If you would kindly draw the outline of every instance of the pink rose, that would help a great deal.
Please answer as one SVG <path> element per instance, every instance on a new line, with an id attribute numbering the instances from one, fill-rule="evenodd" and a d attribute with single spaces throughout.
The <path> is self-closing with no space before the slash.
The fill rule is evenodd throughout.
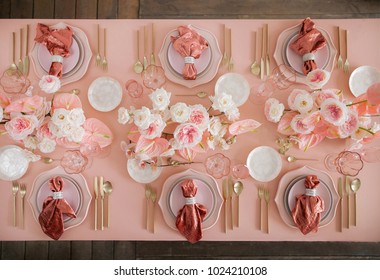
<path id="1" fill-rule="evenodd" d="M 186 148 L 190 148 L 196 146 L 202 139 L 202 131 L 195 125 L 191 123 L 185 123 L 180 125 L 175 129 L 174 134 L 174 138 L 181 147 Z"/>
<path id="2" fill-rule="evenodd" d="M 32 134 L 38 123 L 38 121 L 36 117 L 32 115 L 19 115 L 15 117 L 14 117 L 9 121 L 5 124 L 5 128 L 11 138 L 15 140 L 21 140 L 25 139 L 28 135 Z"/>
<path id="3" fill-rule="evenodd" d="M 320 108 L 321 114 L 326 121 L 334 125 L 338 126 L 344 124 L 347 118 L 347 114 L 348 110 L 345 104 L 335 99 L 330 98 L 323 101 Z"/>
<path id="4" fill-rule="evenodd" d="M 356 111 L 351 110 L 348 112 L 348 116 L 347 119 L 345 123 L 339 127 L 339 133 L 341 138 L 345 138 L 356 132 L 355 131 L 359 128 L 359 122 L 358 115 Z"/>
<path id="5" fill-rule="evenodd" d="M 197 104 L 190 107 L 191 111 L 190 113 L 189 120 L 188 121 L 197 125 L 202 131 L 206 129 L 207 129 L 209 121 L 209 115 L 206 108 L 203 106 L 199 104 Z"/>

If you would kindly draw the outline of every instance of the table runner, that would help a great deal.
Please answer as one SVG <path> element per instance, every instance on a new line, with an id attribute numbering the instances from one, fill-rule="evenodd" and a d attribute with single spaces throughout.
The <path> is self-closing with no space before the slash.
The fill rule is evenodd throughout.
<path id="1" fill-rule="evenodd" d="M 123 86 L 129 78 L 141 81 L 140 76 L 134 73 L 132 68 L 137 56 L 135 39 L 137 30 L 154 22 L 156 33 L 156 60 L 165 35 L 180 25 L 190 24 L 209 30 L 217 37 L 221 50 L 224 51 L 223 34 L 223 23 L 233 30 L 234 62 L 234 72 L 244 75 L 251 87 L 261 81 L 249 73 L 249 66 L 253 62 L 251 34 L 267 22 L 269 26 L 270 53 L 273 54 L 278 35 L 285 29 L 300 23 L 302 19 L 296 20 L 108 20 L 75 20 L 29 19 L 27 20 L 0 20 L 0 36 L 1 40 L 0 69 L 5 70 L 11 62 L 12 52 L 11 32 L 30 24 L 31 32 L 29 45 L 31 49 L 37 22 L 51 25 L 61 21 L 82 29 L 89 39 L 93 54 L 88 71 L 81 80 L 64 86 L 62 89 L 80 88 L 80 97 L 87 116 L 102 119 L 113 132 L 115 137 L 108 158 L 95 158 L 90 168 L 82 172 L 92 190 L 93 176 L 102 175 L 113 183 L 114 190 L 111 196 L 111 228 L 101 231 L 93 231 L 93 207 L 90 207 L 87 217 L 81 225 L 67 230 L 60 240 L 185 240 L 179 233 L 167 226 L 157 204 L 155 214 L 155 234 L 148 232 L 145 228 L 145 208 L 144 185 L 134 182 L 129 176 L 126 169 L 126 160 L 120 148 L 120 141 L 126 140 L 128 128 L 117 123 L 117 110 L 107 113 L 96 112 L 89 104 L 87 97 L 87 90 L 92 81 L 101 76 L 107 76 L 117 79 Z M 377 183 L 380 179 L 379 164 L 366 164 L 360 175 L 362 186 L 358 194 L 358 226 L 339 232 L 339 212 L 332 223 L 321 229 L 315 234 L 303 235 L 298 231 L 286 225 L 282 220 L 273 199 L 277 185 L 282 175 L 289 171 L 305 165 L 326 171 L 323 161 L 326 154 L 344 149 L 347 140 L 326 140 L 305 153 L 292 147 L 291 153 L 297 156 L 320 158 L 318 162 L 305 162 L 287 163 L 283 159 L 283 167 L 279 176 L 268 184 L 272 197 L 269 210 L 271 230 L 269 235 L 259 230 L 257 189 L 252 178 L 243 180 L 245 188 L 240 198 L 240 227 L 224 234 L 222 212 L 219 220 L 212 228 L 205 231 L 202 240 L 273 241 L 380 241 L 380 205 L 378 201 L 380 193 Z M 380 69 L 380 53 L 378 47 L 380 40 L 380 21 L 376 19 L 362 19 L 358 20 L 315 20 L 317 25 L 328 32 L 337 46 L 336 25 L 350 30 L 350 57 L 351 69 L 364 65 L 370 65 Z M 275 141 L 278 137 L 275 124 L 269 123 L 265 118 L 262 105 L 255 105 L 248 101 L 240 108 L 242 116 L 255 119 L 264 125 L 255 133 L 239 136 L 238 143 L 224 154 L 233 160 L 244 163 L 249 152 L 257 146 L 266 145 L 276 148 Z M 0 181 L 0 240 L 48 240 L 34 219 L 29 204 L 25 200 L 25 230 L 12 227 L 12 198 L 10 182 Z M 176 102 L 185 99 L 175 95 L 194 93 L 201 90 L 212 94 L 217 78 L 228 71 L 222 64 L 214 79 L 208 83 L 191 89 L 173 83 L 168 80 L 163 87 L 173 95 L 172 100 Z M 107 58 L 109 62 L 108 73 L 95 66 L 97 23 L 107 28 Z M 19 180 L 27 183 L 28 197 L 34 180 L 41 172 L 51 169 L 58 164 L 45 165 L 41 162 L 31 164 L 25 176 Z M 348 75 L 334 69 L 327 88 L 338 88 L 349 94 Z M 151 184 L 157 189 L 159 197 L 164 182 L 169 176 L 187 169 L 187 166 L 165 168 L 160 177 Z M 29 78 L 36 87 L 38 80 L 31 66 Z M 134 105 L 124 92 L 121 106 Z M 7 136 L 1 136 L 0 146 L 13 143 Z M 203 164 L 193 164 L 191 168 L 205 173 Z M 184 101 L 191 104 L 203 102 L 195 98 L 189 98 Z M 336 185 L 338 176 L 337 172 L 329 172 Z M 271 69 L 277 65 L 271 55 Z M 222 187 L 222 179 L 217 179 L 218 185 Z M 200 162 L 207 156 L 198 155 Z M 144 52 L 141 45 L 140 53 Z"/>

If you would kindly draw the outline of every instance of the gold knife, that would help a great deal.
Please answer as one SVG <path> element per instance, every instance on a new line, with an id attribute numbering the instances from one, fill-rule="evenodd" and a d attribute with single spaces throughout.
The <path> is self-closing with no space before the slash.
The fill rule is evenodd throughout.
<path id="1" fill-rule="evenodd" d="M 269 76 L 270 76 L 270 65 L 269 48 L 269 35 L 268 24 L 265 24 L 266 36 L 266 75 Z"/>
<path id="2" fill-rule="evenodd" d="M 265 74 L 264 70 L 265 66 L 264 61 L 265 57 L 264 50 L 264 43 L 265 37 L 264 39 L 265 35 L 264 28 L 261 28 L 262 32 L 261 50 L 261 54 L 260 67 L 261 68 L 260 75 L 261 80 L 265 79 L 264 78 L 264 72 Z"/>
<path id="3" fill-rule="evenodd" d="M 233 183 L 232 176 L 229 176 L 228 181 L 228 191 L 230 203 L 230 207 L 231 223 L 231 229 L 235 228 L 234 227 L 234 222 L 233 199 L 233 192 L 234 194 L 233 187 Z"/>
<path id="4" fill-rule="evenodd" d="M 99 190 L 101 198 L 101 224 L 100 226 L 101 230 L 104 230 L 104 188 L 103 183 L 104 181 L 103 176 L 100 176 L 99 179 Z"/>
<path id="5" fill-rule="evenodd" d="M 143 69 L 146 70 L 148 66 L 147 53 L 147 47 L 148 35 L 146 30 L 146 26 L 144 26 L 144 50 L 143 65 Z"/>
<path id="6" fill-rule="evenodd" d="M 156 65 L 154 52 L 155 50 L 155 38 L 154 23 L 152 23 L 152 43 L 151 41 L 152 49 L 150 61 L 151 66 L 152 65 Z"/>
<path id="7" fill-rule="evenodd" d="M 23 73 L 23 63 L 22 59 L 23 53 L 23 30 L 24 29 L 20 28 L 19 47 L 19 55 L 18 68 L 21 73 Z"/>
<path id="8" fill-rule="evenodd" d="M 224 204 L 224 226 L 225 234 L 227 231 L 227 222 L 228 206 L 227 202 L 228 196 L 228 190 L 227 179 L 224 179 L 222 185 L 223 192 Z"/>
<path id="9" fill-rule="evenodd" d="M 340 176 L 338 179 L 338 192 L 340 199 L 340 217 L 340 232 L 344 231 L 343 230 L 343 186 L 342 179 Z"/>
<path id="10" fill-rule="evenodd" d="M 29 24 L 27 24 L 26 29 L 26 33 L 25 50 L 25 56 L 23 62 L 23 72 L 25 76 L 28 76 L 29 72 L 29 61 L 28 50 L 29 32 Z"/>
<path id="11" fill-rule="evenodd" d="M 95 175 L 94 180 L 94 192 L 95 196 L 94 203 L 94 230 L 96 231 L 98 228 L 98 179 Z"/>
<path id="12" fill-rule="evenodd" d="M 351 227 L 350 226 L 350 184 L 349 177 L 347 176 L 345 176 L 346 191 L 347 197 L 347 228 Z"/>

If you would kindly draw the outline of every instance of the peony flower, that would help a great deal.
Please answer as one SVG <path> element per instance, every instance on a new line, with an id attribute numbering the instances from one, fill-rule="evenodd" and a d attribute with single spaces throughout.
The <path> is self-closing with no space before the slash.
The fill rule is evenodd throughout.
<path id="1" fill-rule="evenodd" d="M 339 98 L 341 91 L 336 89 L 328 89 L 326 90 L 316 91 L 312 93 L 311 94 L 313 98 L 314 102 L 317 107 L 320 107 L 321 103 L 325 100 L 329 98 L 331 98 L 339 100 Z"/>
<path id="2" fill-rule="evenodd" d="M 330 72 L 327 71 L 322 69 L 315 69 L 307 74 L 306 79 L 307 84 L 309 85 L 311 89 L 320 89 L 329 81 L 330 77 Z"/>
<path id="3" fill-rule="evenodd" d="M 214 110 L 218 110 L 221 112 L 226 112 L 230 110 L 235 108 L 236 106 L 232 98 L 232 96 L 224 92 L 223 91 L 220 95 L 216 96 L 210 96 L 210 98 L 212 101 L 213 102 L 212 107 Z"/>
<path id="4" fill-rule="evenodd" d="M 323 101 L 320 108 L 321 114 L 326 121 L 336 126 L 338 126 L 343 125 L 347 118 L 348 110 L 345 104 L 335 99 L 330 98 Z"/>
<path id="5" fill-rule="evenodd" d="M 202 132 L 195 124 L 189 123 L 183 123 L 185 124 L 181 124 L 175 129 L 174 134 L 174 139 L 180 144 L 182 148 L 190 148 L 196 146 L 202 139 Z"/>
<path id="6" fill-rule="evenodd" d="M 297 133 L 304 134 L 308 134 L 312 132 L 314 128 L 314 126 L 313 125 L 309 125 L 302 121 L 304 119 L 302 115 L 297 115 L 295 116 L 294 116 L 290 123 L 291 128 Z"/>
<path id="7" fill-rule="evenodd" d="M 69 134 L 67 134 L 67 139 L 70 141 L 78 143 L 82 141 L 85 134 L 85 131 L 83 127 L 72 127 Z"/>
<path id="8" fill-rule="evenodd" d="M 349 110 L 348 113 L 347 119 L 343 125 L 339 126 L 338 130 L 341 138 L 344 138 L 348 137 L 356 131 L 359 127 L 359 121 L 357 112 L 353 110 Z"/>
<path id="9" fill-rule="evenodd" d="M 128 111 L 125 107 L 120 107 L 118 110 L 118 122 L 121 124 L 127 124 L 130 120 L 131 119 L 130 115 Z"/>
<path id="10" fill-rule="evenodd" d="M 133 111 L 134 121 L 135 125 L 140 129 L 146 129 L 149 127 L 151 120 L 151 113 L 149 109 L 146 107 L 144 106 L 140 109 L 138 109 Z"/>
<path id="11" fill-rule="evenodd" d="M 191 110 L 186 104 L 182 102 L 178 102 L 170 108 L 171 119 L 175 122 L 182 123 L 188 121 L 191 111 Z"/>
<path id="12" fill-rule="evenodd" d="M 313 107 L 313 99 L 311 95 L 307 92 L 303 93 L 300 93 L 295 96 L 293 105 L 292 105 L 295 109 L 297 111 L 301 113 L 301 114 L 305 114 L 311 111 Z"/>
<path id="13" fill-rule="evenodd" d="M 169 106 L 170 102 L 171 93 L 162 88 L 159 88 L 157 89 L 149 95 L 149 97 L 153 103 L 153 108 L 161 111 L 166 109 Z"/>
<path id="14" fill-rule="evenodd" d="M 70 109 L 68 116 L 68 121 L 74 125 L 76 126 L 80 126 L 84 124 L 85 120 L 85 117 L 84 112 L 82 108 L 75 108 L 71 110 Z"/>
<path id="15" fill-rule="evenodd" d="M 157 114 L 151 115 L 151 117 L 152 120 L 147 128 L 143 130 L 139 130 L 141 134 L 142 135 L 146 138 L 149 139 L 153 139 L 161 136 L 161 135 L 163 131 L 166 126 L 166 124 L 162 119 L 161 115 Z"/>
<path id="16" fill-rule="evenodd" d="M 307 96 L 305 95 L 310 95 L 306 90 L 296 89 L 295 89 L 289 94 L 288 99 L 288 104 L 290 109 L 296 111 L 298 111 L 299 104 L 298 103 L 302 100 L 306 98 L 307 97 L 298 99 L 298 101 L 296 104 L 296 97 L 301 94 L 302 95 Z"/>
<path id="17" fill-rule="evenodd" d="M 44 75 L 39 82 L 39 85 L 42 91 L 46 92 L 44 93 L 52 94 L 56 92 L 60 89 L 61 85 L 60 79 L 58 77 L 51 75 Z"/>
<path id="18" fill-rule="evenodd" d="M 33 133 L 34 129 L 38 126 L 38 122 L 37 118 L 33 115 L 17 115 L 5 124 L 5 128 L 9 135 L 13 140 L 22 140 L 26 138 L 28 136 Z"/>
<path id="19" fill-rule="evenodd" d="M 192 123 L 196 124 L 200 130 L 201 129 L 203 132 L 206 128 L 207 129 L 209 121 L 209 115 L 206 108 L 203 106 L 199 104 L 194 105 L 190 106 L 190 110 L 189 122 Z"/>
<path id="20" fill-rule="evenodd" d="M 270 98 L 265 102 L 264 113 L 268 121 L 276 123 L 279 122 L 283 114 L 285 108 L 283 104 L 278 101 L 278 100 L 274 98 Z"/>
<path id="21" fill-rule="evenodd" d="M 56 142 L 55 141 L 48 138 L 43 138 L 38 144 L 38 146 L 39 150 L 43 153 L 50 153 L 54 151 L 56 146 Z"/>

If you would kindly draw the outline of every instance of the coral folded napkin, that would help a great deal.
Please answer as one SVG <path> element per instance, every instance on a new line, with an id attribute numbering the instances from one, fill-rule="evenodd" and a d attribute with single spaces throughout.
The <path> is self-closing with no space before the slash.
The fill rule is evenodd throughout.
<path id="1" fill-rule="evenodd" d="M 206 216 L 207 210 L 202 204 L 196 203 L 195 198 L 197 191 L 197 187 L 193 179 L 187 179 L 182 182 L 181 188 L 182 188 L 183 195 L 186 199 L 185 205 L 180 209 L 176 219 L 176 226 L 179 231 L 189 242 L 194 243 L 198 242 L 202 237 L 202 223 L 205 216 Z"/>
<path id="2" fill-rule="evenodd" d="M 303 56 L 303 73 L 306 75 L 311 71 L 318 68 L 315 61 L 315 52 L 322 48 L 326 46 L 326 39 L 319 30 L 315 28 L 315 24 L 310 18 L 306 18 L 301 24 L 301 28 L 297 37 L 295 41 L 290 44 L 290 48 L 298 54 Z"/>
<path id="3" fill-rule="evenodd" d="M 76 218 L 75 212 L 65 199 L 63 198 L 63 194 L 64 182 L 61 176 L 57 176 L 49 179 L 49 187 L 53 193 L 52 195 L 47 197 L 44 201 L 42 210 L 39 216 L 39 222 L 44 233 L 53 239 L 58 240 L 64 232 L 64 228 L 63 215 L 64 214 L 72 218 Z"/>
<path id="4" fill-rule="evenodd" d="M 321 214 L 324 210 L 324 202 L 322 198 L 317 195 L 317 188 L 320 183 L 318 177 L 315 175 L 308 175 L 305 179 L 305 194 L 299 195 L 296 199 L 296 204 L 292 212 L 293 221 L 303 234 L 305 235 L 311 232 L 317 232 L 318 228 L 321 218 Z"/>
<path id="5" fill-rule="evenodd" d="M 70 54 L 70 47 L 72 43 L 72 38 L 73 32 L 71 28 L 67 26 L 62 29 L 51 29 L 46 25 L 40 23 L 37 25 L 35 41 L 44 45 L 45 45 L 52 56 L 52 63 L 49 70 L 49 75 L 54 75 L 61 79 L 62 75 L 63 65 L 62 65 L 64 57 L 68 57 Z"/>
<path id="6" fill-rule="evenodd" d="M 183 71 L 183 78 L 187 80 L 195 80 L 197 76 L 197 71 L 194 64 L 195 60 L 199 58 L 204 50 L 208 48 L 208 44 L 207 40 L 191 28 L 187 26 L 179 26 L 177 29 L 180 35 L 176 36 L 172 36 L 171 39 L 174 48 L 183 58 L 184 56 L 185 64 Z"/>

